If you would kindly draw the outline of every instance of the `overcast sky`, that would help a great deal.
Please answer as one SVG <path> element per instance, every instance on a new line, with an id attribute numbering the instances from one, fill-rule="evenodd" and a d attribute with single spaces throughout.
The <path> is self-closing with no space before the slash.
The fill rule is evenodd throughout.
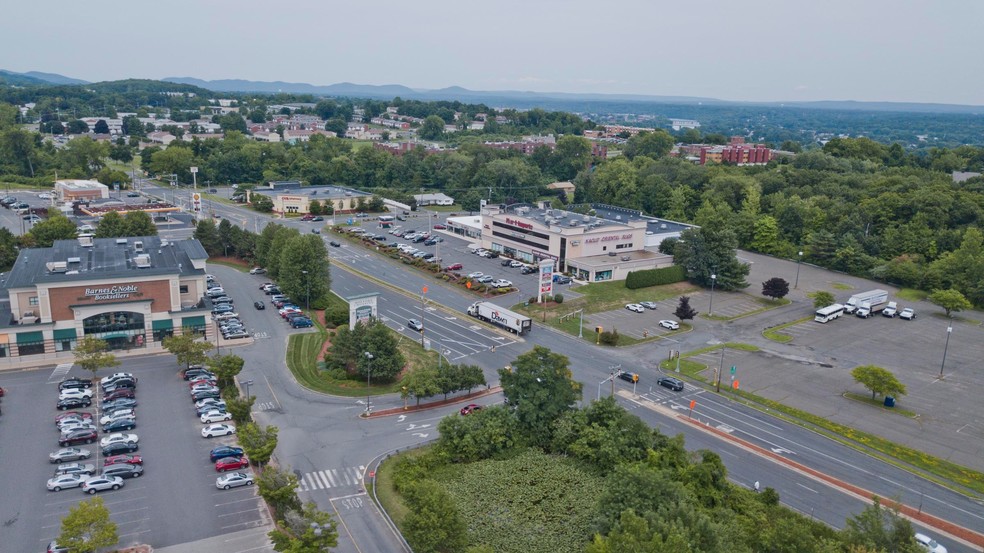
<path id="1" fill-rule="evenodd" d="M 704 0 L 697 2 L 678 0 L 280 0 L 171 0 L 164 2 L 90 0 L 83 2 L 14 0 L 5 4 L 0 25 L 0 68 L 19 72 L 44 71 L 92 81 L 189 76 L 208 80 L 233 78 L 312 83 L 398 84 L 427 89 L 456 85 L 475 90 L 517 90 L 694 96 L 760 101 L 838 100 L 934 102 L 984 105 L 984 48 L 981 43 L 984 1 L 852 0 Z"/>

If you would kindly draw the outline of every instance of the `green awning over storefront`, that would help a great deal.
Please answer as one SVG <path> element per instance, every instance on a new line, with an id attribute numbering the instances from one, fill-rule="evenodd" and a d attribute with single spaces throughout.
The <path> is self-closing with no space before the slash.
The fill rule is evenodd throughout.
<path id="1" fill-rule="evenodd" d="M 186 317 L 182 318 L 182 327 L 186 327 L 197 328 L 206 326 L 206 321 L 205 316 L 199 316 L 195 317 Z"/>
<path id="2" fill-rule="evenodd" d="M 43 332 L 39 331 L 33 332 L 26 332 L 17 334 L 17 344 L 29 344 L 34 343 L 43 342 Z"/>
<path id="3" fill-rule="evenodd" d="M 152 321 L 152 328 L 154 331 L 161 330 L 169 330 L 173 329 L 173 322 L 170 318 L 165 320 L 156 320 Z"/>
<path id="4" fill-rule="evenodd" d="M 72 328 L 70 329 L 58 329 L 54 330 L 53 335 L 54 340 L 72 340 L 77 338 L 76 328 Z"/>

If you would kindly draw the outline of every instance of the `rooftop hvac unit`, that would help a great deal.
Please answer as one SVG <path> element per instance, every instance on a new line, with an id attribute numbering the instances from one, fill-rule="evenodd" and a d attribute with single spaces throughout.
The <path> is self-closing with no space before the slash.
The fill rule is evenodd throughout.
<path id="1" fill-rule="evenodd" d="M 81 258 L 79 257 L 70 257 L 66 259 L 68 263 L 81 263 Z"/>
<path id="2" fill-rule="evenodd" d="M 569 226 L 574 227 L 578 226 L 579 222 L 576 220 L 572 220 L 569 222 Z"/>
<path id="3" fill-rule="evenodd" d="M 117 238 L 115 242 L 118 245 L 126 245 L 128 242 L 129 241 L 125 238 Z"/>
<path id="4" fill-rule="evenodd" d="M 591 219 L 591 217 L 587 215 L 584 215 L 582 219 L 585 223 L 589 222 Z"/>
<path id="5" fill-rule="evenodd" d="M 141 241 L 135 241 L 134 243 L 134 247 L 135 251 L 140 252 L 144 251 L 143 250 L 143 242 Z"/>
<path id="6" fill-rule="evenodd" d="M 147 268 L 151 267 L 151 259 L 149 254 L 142 254 L 134 257 L 133 261 L 137 268 Z"/>
<path id="7" fill-rule="evenodd" d="M 55 262 L 50 262 L 46 263 L 46 267 L 49 272 L 54 273 L 63 273 L 67 272 L 67 262 L 63 261 L 59 261 Z"/>
<path id="8" fill-rule="evenodd" d="M 78 235 L 78 240 L 81 247 L 93 247 L 93 235 L 89 234 Z"/>
<path id="9" fill-rule="evenodd" d="M 665 229 L 667 228 L 667 224 L 666 223 L 662 223 L 661 225 L 660 223 L 660 229 Z"/>

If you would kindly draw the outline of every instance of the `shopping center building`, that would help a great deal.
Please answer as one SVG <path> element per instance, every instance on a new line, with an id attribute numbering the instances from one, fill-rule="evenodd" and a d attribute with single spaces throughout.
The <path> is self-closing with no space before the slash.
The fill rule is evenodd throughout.
<path id="1" fill-rule="evenodd" d="M 672 265 L 672 257 L 658 252 L 659 243 L 670 237 L 677 237 L 688 225 L 646 216 L 639 211 L 598 204 L 590 206 L 589 215 L 525 204 L 507 206 L 484 206 L 481 212 L 480 246 L 527 263 L 534 263 L 544 259 L 555 259 L 555 271 L 568 273 L 577 279 L 590 282 L 625 279 L 630 271 L 659 268 Z M 458 218 L 451 227 L 453 232 L 464 235 L 462 224 L 467 224 L 467 218 Z"/>
<path id="2" fill-rule="evenodd" d="M 336 186 L 305 186 L 297 181 L 270 181 L 266 186 L 247 191 L 247 201 L 252 201 L 252 196 L 258 194 L 267 195 L 273 202 L 273 212 L 280 214 L 309 214 L 312 201 L 317 201 L 323 206 L 331 206 L 336 214 L 352 213 L 357 210 L 360 202 L 367 202 L 372 199 L 372 195 L 358 190 Z"/>
<path id="3" fill-rule="evenodd" d="M 207 254 L 198 240 L 169 241 L 156 236 L 96 239 L 84 234 L 76 240 L 57 240 L 51 248 L 22 249 L 3 285 L 8 298 L 0 297 L 0 358 L 14 359 L 70 351 L 83 336 L 93 336 L 107 341 L 112 349 L 159 348 L 164 337 L 189 331 L 211 336 L 213 326 L 207 323 L 211 307 L 205 299 Z"/>

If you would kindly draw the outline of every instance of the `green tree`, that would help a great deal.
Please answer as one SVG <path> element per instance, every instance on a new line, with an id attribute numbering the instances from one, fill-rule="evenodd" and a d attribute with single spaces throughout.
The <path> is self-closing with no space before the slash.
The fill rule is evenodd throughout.
<path id="1" fill-rule="evenodd" d="M 439 424 L 438 449 L 455 462 L 470 462 L 493 457 L 502 452 L 519 447 L 524 441 L 520 434 L 517 421 L 508 408 L 501 406 L 484 407 L 468 416 L 452 416 L 443 418 Z"/>
<path id="2" fill-rule="evenodd" d="M 95 238 L 107 238 L 127 236 L 127 226 L 122 216 L 117 211 L 110 211 L 101 217 L 95 229 Z"/>
<path id="3" fill-rule="evenodd" d="M 296 493 L 298 482 L 297 478 L 291 471 L 274 466 L 265 468 L 257 479 L 258 491 L 261 497 L 274 509 L 278 517 L 291 510 L 298 511 L 303 507 Z"/>
<path id="4" fill-rule="evenodd" d="M 436 115 L 427 116 L 417 132 L 419 137 L 425 140 L 437 140 L 443 137 L 445 121 Z"/>
<path id="5" fill-rule="evenodd" d="M 415 552 L 424 553 L 439 553 L 459 551 L 467 545 L 467 527 L 461 518 L 449 493 L 432 480 L 421 480 L 407 487 L 402 494 L 408 510 L 402 525 L 403 533 Z"/>
<path id="6" fill-rule="evenodd" d="M 954 289 L 943 290 L 938 288 L 927 298 L 930 302 L 944 309 L 947 317 L 951 317 L 951 313 L 969 309 L 972 307 L 971 303 L 958 291 Z"/>
<path id="7" fill-rule="evenodd" d="M 498 370 L 504 396 L 515 409 L 518 422 L 534 443 L 542 445 L 550 442 L 552 425 L 562 414 L 572 409 L 581 396 L 581 384 L 573 379 L 567 357 L 553 352 L 542 346 L 535 346 L 532 350 L 518 357 L 510 367 Z"/>
<path id="8" fill-rule="evenodd" d="M 193 237 L 201 243 L 206 252 L 211 256 L 219 256 L 224 254 L 224 250 L 222 246 L 220 237 L 214 221 L 210 219 L 197 220 Z"/>
<path id="9" fill-rule="evenodd" d="M 346 327 L 340 326 L 334 338 L 331 350 L 331 359 L 334 364 L 356 372 L 362 379 L 371 375 L 372 381 L 385 382 L 393 380 L 404 367 L 406 360 L 397 347 L 397 340 L 385 324 L 377 319 L 367 323 L 358 323 L 352 332 Z M 364 354 L 367 352 L 373 355 L 371 359 Z"/>
<path id="10" fill-rule="evenodd" d="M 776 299 L 783 299 L 789 292 L 788 282 L 779 277 L 774 277 L 762 283 L 762 295 Z"/>
<path id="11" fill-rule="evenodd" d="M 813 302 L 814 308 L 818 309 L 832 305 L 835 301 L 834 295 L 827 291 L 819 290 L 808 295 L 813 298 Z"/>
<path id="12" fill-rule="evenodd" d="M 317 235 L 307 234 L 294 237 L 287 242 L 281 253 L 277 276 L 278 282 L 282 291 L 296 302 L 303 302 L 308 306 L 327 299 L 330 292 L 330 277 L 329 256 L 323 240 Z"/>
<path id="13" fill-rule="evenodd" d="M 219 387 L 224 388 L 234 385 L 234 379 L 241 371 L 244 365 L 244 359 L 238 355 L 230 354 L 225 355 L 217 355 L 209 358 L 207 364 L 216 377 Z"/>
<path id="14" fill-rule="evenodd" d="M 58 152 L 59 163 L 64 170 L 69 171 L 76 170 L 87 177 L 93 175 L 105 166 L 105 160 L 110 152 L 108 143 L 94 141 L 88 135 L 70 140 L 64 148 Z"/>
<path id="15" fill-rule="evenodd" d="M 268 426 L 262 429 L 256 424 L 251 422 L 243 425 L 237 428 L 237 435 L 244 451 L 252 463 L 261 466 L 269 462 L 276 447 L 278 440 L 278 428 L 274 426 Z"/>
<path id="16" fill-rule="evenodd" d="M 237 427 L 252 422 L 251 409 L 257 398 L 254 394 L 247 398 L 232 397 L 232 394 L 222 394 L 226 402 L 228 412 L 232 415 L 233 421 Z"/>
<path id="17" fill-rule="evenodd" d="M 568 181 L 576 177 L 578 173 L 588 167 L 591 162 L 591 144 L 583 137 L 572 135 L 566 135 L 558 138 L 556 147 L 550 154 L 548 158 L 548 169 L 555 178 L 561 181 Z"/>
<path id="18" fill-rule="evenodd" d="M 89 130 L 88 124 L 81 120 L 74 120 L 68 122 L 67 128 L 69 134 L 83 134 L 88 132 Z"/>
<path id="19" fill-rule="evenodd" d="M 186 182 L 190 180 L 190 167 L 195 166 L 194 155 L 191 149 L 184 147 L 171 145 L 167 149 L 155 152 L 151 154 L 150 170 L 157 175 L 164 175 L 177 174 L 179 182 Z"/>
<path id="20" fill-rule="evenodd" d="M 84 370 L 92 373 L 93 379 L 100 369 L 114 367 L 121 364 L 114 355 L 107 352 L 108 348 L 107 342 L 90 335 L 85 337 L 78 341 L 73 351 L 74 359 L 75 364 Z"/>
<path id="21" fill-rule="evenodd" d="M 419 405 L 421 399 L 431 397 L 443 391 L 438 370 L 432 367 L 419 367 L 410 373 L 404 381 L 404 388 L 408 396 L 414 397 L 417 405 Z"/>
<path id="22" fill-rule="evenodd" d="M 123 222 L 127 232 L 124 236 L 134 237 L 151 236 L 157 236 L 157 229 L 148 213 L 141 210 L 135 210 L 127 213 L 123 218 Z"/>
<path id="23" fill-rule="evenodd" d="M 649 449 L 654 446 L 653 431 L 638 417 L 629 413 L 618 405 L 611 396 L 591 403 L 586 407 L 564 413 L 555 424 L 554 436 L 551 445 L 551 452 L 572 456 L 586 462 L 605 474 L 613 470 L 618 463 L 641 461 L 647 457 Z"/>
<path id="24" fill-rule="evenodd" d="M 277 528 L 268 534 L 274 545 L 274 551 L 288 553 L 323 553 L 336 546 L 338 535 L 336 522 L 329 513 L 318 510 L 317 505 L 313 502 L 307 502 L 300 511 L 290 510 L 285 513 Z"/>
<path id="25" fill-rule="evenodd" d="M 210 343 L 203 341 L 199 341 L 199 336 L 191 332 L 186 331 L 180 335 L 175 335 L 164 338 L 162 343 L 164 348 L 170 353 L 175 356 L 176 361 L 179 366 L 183 365 L 186 369 L 192 365 L 204 365 L 208 360 L 207 352 L 213 347 Z"/>
<path id="26" fill-rule="evenodd" d="M 95 133 L 100 134 L 110 134 L 110 129 L 107 123 L 104 119 L 99 119 L 95 124 L 93 129 Z"/>
<path id="27" fill-rule="evenodd" d="M 675 142 L 673 136 L 663 130 L 656 130 L 652 132 L 641 132 L 629 139 L 625 146 L 624 153 L 631 160 L 638 156 L 645 156 L 653 159 L 657 159 L 666 156 L 672 148 Z"/>
<path id="28" fill-rule="evenodd" d="M 54 241 L 58 240 L 75 239 L 77 232 L 76 225 L 69 219 L 58 211 L 52 211 L 48 219 L 35 224 L 30 233 L 34 240 L 37 247 L 51 247 Z"/>
<path id="29" fill-rule="evenodd" d="M 889 395 L 897 397 L 905 395 L 907 393 L 905 385 L 898 381 L 892 373 L 884 368 L 872 365 L 862 365 L 853 369 L 851 373 L 855 381 L 861 384 L 872 392 L 872 399 L 875 399 L 876 394 Z"/>
<path id="30" fill-rule="evenodd" d="M 61 531 L 56 543 L 67 549 L 69 553 L 89 553 L 99 549 L 114 546 L 119 542 L 119 538 L 117 526 L 110 518 L 110 514 L 101 497 L 94 497 L 89 500 L 80 502 L 77 506 L 69 507 L 69 513 L 61 520 Z"/>
<path id="31" fill-rule="evenodd" d="M 844 545 L 848 547 L 867 548 L 872 551 L 883 551 L 897 553 L 917 553 L 925 551 L 914 540 L 914 530 L 910 522 L 898 514 L 898 509 L 887 509 L 882 507 L 880 498 L 875 497 L 873 503 L 856 516 L 848 519 L 841 535 Z"/>
<path id="32" fill-rule="evenodd" d="M 755 250 L 767 254 L 774 255 L 781 252 L 781 248 L 780 231 L 778 223 L 774 217 L 767 215 L 762 215 L 755 220 L 754 227 L 754 235 L 750 247 Z"/>
<path id="33" fill-rule="evenodd" d="M 709 287 L 713 280 L 717 289 L 728 290 L 735 290 L 749 286 L 745 279 L 749 272 L 749 266 L 736 258 L 737 239 L 731 230 L 714 230 L 707 228 L 692 228 L 684 230 L 674 252 L 674 262 L 687 268 L 688 278 L 694 283 Z M 712 280 L 711 275 L 717 277 Z"/>
<path id="34" fill-rule="evenodd" d="M 0 272 L 5 272 L 12 268 L 18 255 L 17 238 L 10 230 L 4 227 L 0 229 Z"/>

